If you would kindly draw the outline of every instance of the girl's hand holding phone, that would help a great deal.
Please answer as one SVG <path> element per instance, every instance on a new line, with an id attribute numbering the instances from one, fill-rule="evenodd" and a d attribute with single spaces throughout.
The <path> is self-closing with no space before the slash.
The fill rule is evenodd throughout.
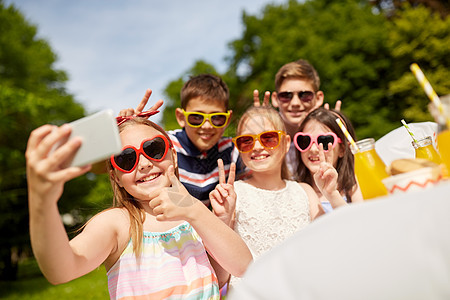
<path id="1" fill-rule="evenodd" d="M 75 138 L 67 141 L 71 133 L 71 127 L 67 124 L 60 127 L 49 125 L 45 125 L 33 130 L 27 144 L 27 149 L 25 154 L 29 195 L 30 202 L 38 197 L 42 200 L 52 199 L 55 204 L 63 193 L 64 183 L 87 172 L 91 166 L 89 165 L 82 167 L 69 167 L 70 162 L 81 145 L 81 139 Z M 59 144 L 62 144 L 57 149 L 53 151 L 54 147 Z"/>

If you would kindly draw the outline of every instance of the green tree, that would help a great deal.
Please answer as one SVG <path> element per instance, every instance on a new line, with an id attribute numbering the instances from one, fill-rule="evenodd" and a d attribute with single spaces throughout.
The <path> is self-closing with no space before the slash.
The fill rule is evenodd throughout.
<path id="1" fill-rule="evenodd" d="M 396 13 L 404 8 L 406 3 L 414 7 L 419 6 L 424 6 L 439 14 L 443 18 L 447 17 L 450 11 L 450 4 L 448 0 L 371 0 L 370 3 L 374 5 L 379 11 L 383 11 L 389 17 L 395 16 Z"/>
<path id="2" fill-rule="evenodd" d="M 448 94 L 449 62 L 449 18 L 441 18 L 428 8 L 406 4 L 397 11 L 395 17 L 389 17 L 373 7 L 373 1 L 349 0 L 342 1 L 316 0 L 301 2 L 291 0 L 281 5 L 267 5 L 260 15 L 249 15 L 244 12 L 242 19 L 244 29 L 241 37 L 229 43 L 230 54 L 227 58 L 229 68 L 223 76 L 230 88 L 231 107 L 234 111 L 234 121 L 248 107 L 252 105 L 252 93 L 253 89 L 274 91 L 274 75 L 283 64 L 302 58 L 311 62 L 319 72 L 322 84 L 321 88 L 325 94 L 325 101 L 332 105 L 340 98 L 343 102 L 343 111 L 351 120 L 356 129 L 358 139 L 369 137 L 378 138 L 393 129 L 401 125 L 399 121 L 403 118 L 413 121 L 433 120 L 426 107 L 428 101 L 409 69 L 411 62 L 418 62 L 439 94 Z"/>
<path id="3" fill-rule="evenodd" d="M 390 111 L 395 113 L 391 114 L 392 120 L 398 113 L 406 119 L 412 121 L 424 121 L 431 120 L 427 107 L 430 101 L 414 76 L 409 70 L 410 64 L 415 61 L 420 67 L 432 85 L 438 95 L 450 94 L 450 50 L 450 18 L 442 19 L 438 14 L 423 6 L 413 7 L 405 3 L 402 10 L 398 12 L 389 24 L 389 36 L 387 44 L 390 49 L 392 57 L 391 70 L 393 80 L 389 82 L 387 94 L 390 100 Z"/>
<path id="4" fill-rule="evenodd" d="M 252 103 L 241 99 L 250 98 L 252 89 L 267 90 L 274 90 L 274 76 L 278 69 L 285 63 L 303 58 L 311 62 L 319 72 L 326 101 L 333 104 L 340 98 L 344 103 L 343 109 L 353 122 L 360 138 L 371 135 L 378 136 L 392 128 L 393 124 L 384 122 L 388 113 L 383 102 L 383 92 L 387 87 L 386 75 L 388 71 L 390 61 L 389 52 L 385 42 L 388 34 L 386 19 L 381 15 L 374 14 L 368 4 L 360 1 L 326 1 L 316 0 L 303 3 L 290 1 L 285 5 L 268 5 L 261 17 L 244 15 L 243 20 L 245 29 L 241 39 L 232 42 L 230 46 L 234 54 L 230 59 L 230 72 L 240 78 L 236 89 L 242 92 L 236 98 L 241 103 L 248 103 L 243 109 Z M 239 73 L 242 69 L 248 71 Z M 236 108 L 241 112 L 241 107 Z"/>
<path id="5" fill-rule="evenodd" d="M 66 93 L 64 85 L 67 77 L 63 71 L 55 69 L 56 56 L 45 41 L 36 37 L 37 28 L 27 23 L 19 11 L 12 6 L 7 7 L 0 1 L 0 70 L 0 196 L 0 279 L 12 280 L 16 278 L 18 258 L 22 255 L 30 253 L 28 228 L 27 184 L 24 153 L 30 132 L 37 127 L 47 123 L 59 125 L 79 118 L 85 115 L 85 110 L 70 94 Z M 105 188 L 97 187 L 97 177 L 92 174 L 78 178 L 66 184 L 64 193 L 59 205 L 61 213 L 71 213 L 77 217 L 75 221 L 81 222 L 96 209 L 103 206 L 105 196 L 110 195 Z M 100 191 L 105 195 L 95 202 L 85 195 L 97 196 Z"/>
<path id="6" fill-rule="evenodd" d="M 64 83 L 67 79 L 67 75 L 63 71 L 53 68 L 57 58 L 46 41 L 36 37 L 37 31 L 37 27 L 28 23 L 20 12 L 12 5 L 6 7 L 1 0 L 0 1 L 0 81 L 3 85 L 23 89 L 39 95 L 45 95 L 56 91 L 60 93 L 64 92 Z"/>

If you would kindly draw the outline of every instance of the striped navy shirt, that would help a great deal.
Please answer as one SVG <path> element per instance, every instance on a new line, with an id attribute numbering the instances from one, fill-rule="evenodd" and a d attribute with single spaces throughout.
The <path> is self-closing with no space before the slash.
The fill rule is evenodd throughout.
<path id="1" fill-rule="evenodd" d="M 223 160 L 226 177 L 228 178 L 229 170 L 232 161 L 236 163 L 236 178 L 239 178 L 248 173 L 248 172 L 239 155 L 238 151 L 234 146 L 230 137 L 223 137 L 212 148 L 205 152 L 199 151 L 195 145 L 189 139 L 184 129 L 178 129 L 168 132 L 177 153 L 178 160 L 179 178 L 181 182 L 189 192 L 193 196 L 209 206 L 209 193 L 214 190 L 219 181 L 219 177 L 217 160 L 220 158 Z"/>

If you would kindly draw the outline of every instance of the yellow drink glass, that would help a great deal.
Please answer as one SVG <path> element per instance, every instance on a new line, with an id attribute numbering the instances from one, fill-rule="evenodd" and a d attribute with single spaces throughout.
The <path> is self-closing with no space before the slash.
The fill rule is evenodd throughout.
<path id="1" fill-rule="evenodd" d="M 436 107 L 436 106 L 431 103 L 428 106 L 430 112 L 433 116 L 438 124 L 437 146 L 443 163 L 446 166 L 443 169 L 443 174 L 444 178 L 450 178 L 450 115 L 450 94 L 440 97 L 443 109 L 441 114 Z"/>
<path id="2" fill-rule="evenodd" d="M 375 140 L 372 138 L 368 138 L 357 142 L 356 144 L 359 148 L 359 152 L 354 153 L 355 161 L 355 172 L 364 200 L 367 200 L 382 196 L 388 195 L 388 192 L 381 180 L 389 176 L 389 175 L 386 171 L 386 166 L 375 150 Z"/>
<path id="3" fill-rule="evenodd" d="M 448 175 L 450 175 L 450 129 L 446 129 L 438 133 L 437 142 L 439 150 L 442 160 L 446 167 Z"/>
<path id="4" fill-rule="evenodd" d="M 415 142 L 413 140 L 412 144 L 415 149 L 415 157 L 417 158 L 421 158 L 426 159 L 435 163 L 439 165 L 443 162 L 439 154 L 435 149 L 432 143 L 432 139 L 430 135 L 426 137 Z"/>

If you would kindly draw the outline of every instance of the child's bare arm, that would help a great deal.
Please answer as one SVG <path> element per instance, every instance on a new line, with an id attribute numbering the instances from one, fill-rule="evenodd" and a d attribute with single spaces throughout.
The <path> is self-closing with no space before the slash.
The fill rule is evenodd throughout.
<path id="1" fill-rule="evenodd" d="M 48 280 L 54 284 L 65 282 L 82 275 L 96 267 L 85 261 L 86 252 L 82 245 L 74 250 L 70 244 L 58 211 L 57 203 L 62 194 L 64 183 L 88 171 L 90 167 L 65 167 L 81 144 L 81 140 L 75 139 L 65 143 L 55 151 L 51 151 L 54 145 L 67 139 L 70 134 L 70 126 L 64 125 L 59 128 L 49 125 L 45 125 L 31 132 L 26 151 L 30 226 L 30 234 L 33 251 L 41 269 Z M 102 257 L 94 263 L 100 266 Z"/>
<path id="2" fill-rule="evenodd" d="M 153 191 L 149 196 L 151 200 L 149 204 L 153 211 L 158 221 L 173 220 L 186 220 L 192 225 L 201 237 L 208 252 L 226 271 L 236 276 L 242 277 L 252 259 L 250 251 L 244 241 L 226 224 L 218 218 L 204 205 L 198 200 L 191 196 L 175 176 L 173 167 L 171 166 L 168 171 L 172 183 L 172 187 Z"/>
<path id="3" fill-rule="evenodd" d="M 298 183 L 302 186 L 306 193 L 308 197 L 310 212 L 310 216 L 312 221 L 314 220 L 325 213 L 325 212 L 322 206 L 316 193 L 310 185 L 306 183 Z"/>

